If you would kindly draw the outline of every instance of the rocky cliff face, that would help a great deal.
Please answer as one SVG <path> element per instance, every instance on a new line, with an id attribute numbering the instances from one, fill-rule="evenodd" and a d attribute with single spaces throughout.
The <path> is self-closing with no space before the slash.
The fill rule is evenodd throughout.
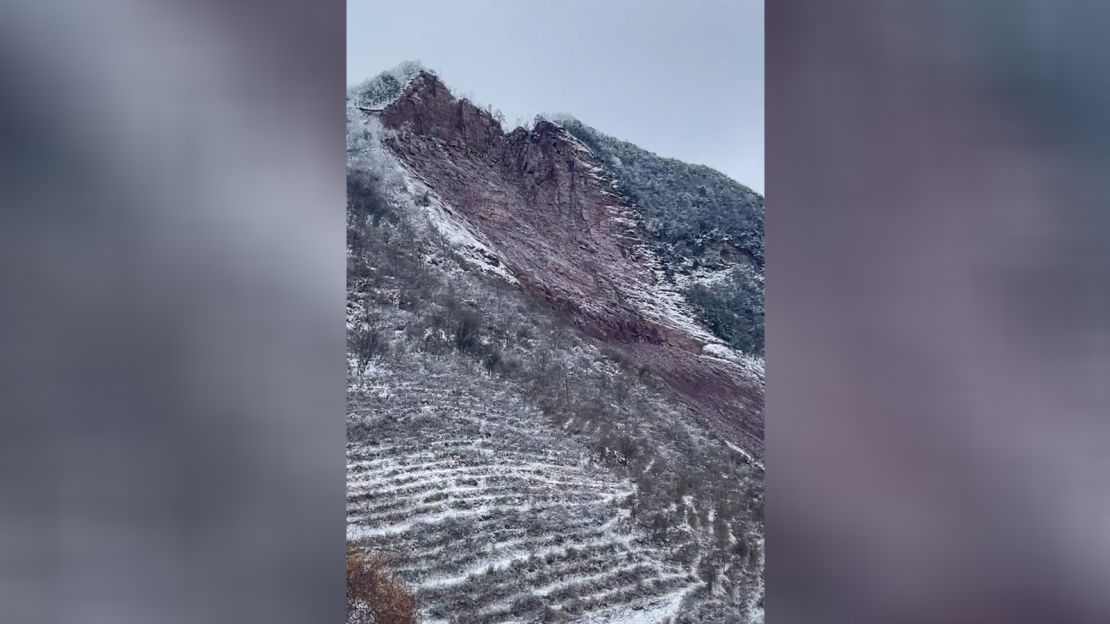
<path id="1" fill-rule="evenodd" d="M 491 113 L 453 95 L 434 74 L 421 71 L 408 85 L 400 97 L 377 113 L 394 135 L 386 143 L 396 156 L 472 229 L 480 232 L 522 287 L 560 312 L 593 339 L 620 350 L 660 378 L 703 417 L 757 454 L 762 455 L 763 384 L 730 360 L 712 356 L 719 349 L 704 347 L 716 341 L 692 321 L 681 297 L 662 286 L 638 215 L 617 193 L 589 149 L 556 124 L 541 121 L 531 130 L 520 128 L 506 134 Z"/>

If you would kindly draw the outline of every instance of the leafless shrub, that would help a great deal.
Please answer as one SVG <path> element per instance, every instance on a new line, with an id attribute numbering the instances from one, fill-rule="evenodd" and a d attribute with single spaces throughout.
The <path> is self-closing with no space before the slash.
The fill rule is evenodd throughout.
<path id="1" fill-rule="evenodd" d="M 489 350 L 482 358 L 482 365 L 490 376 L 493 376 L 501 367 L 503 360 L 501 353 L 494 348 Z"/>
<path id="2" fill-rule="evenodd" d="M 417 603 L 403 586 L 392 578 L 388 571 L 391 560 L 381 555 L 364 555 L 348 545 L 347 558 L 347 587 L 346 592 L 348 624 L 417 624 Z"/>
<path id="3" fill-rule="evenodd" d="M 383 218 L 393 222 L 399 220 L 399 215 L 385 198 L 381 190 L 382 182 L 377 176 L 371 173 L 355 169 L 348 169 L 347 180 L 347 213 L 349 218 L 359 221 L 370 220 L 374 226 L 378 226 Z"/>
<path id="4" fill-rule="evenodd" d="M 699 576 L 705 583 L 708 590 L 711 594 L 718 576 L 718 569 L 710 560 L 702 560 L 698 572 Z"/>
<path id="5" fill-rule="evenodd" d="M 464 310 L 459 313 L 454 325 L 453 334 L 454 345 L 459 351 L 464 352 L 473 353 L 479 345 L 480 331 L 480 320 L 475 312 L 468 310 Z"/>
<path id="6" fill-rule="evenodd" d="M 389 341 L 374 327 L 362 326 L 350 332 L 350 347 L 356 359 L 359 374 L 365 373 L 371 361 L 389 352 Z"/>

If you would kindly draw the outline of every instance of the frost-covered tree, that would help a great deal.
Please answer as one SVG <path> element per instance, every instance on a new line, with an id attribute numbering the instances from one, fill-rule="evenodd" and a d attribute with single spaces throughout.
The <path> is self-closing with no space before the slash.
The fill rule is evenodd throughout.
<path id="1" fill-rule="evenodd" d="M 387 105 L 401 94 L 405 85 L 421 71 L 427 71 L 419 61 L 405 61 L 391 69 L 350 88 L 348 92 L 348 100 L 355 107 L 361 109 L 378 109 Z"/>
<path id="2" fill-rule="evenodd" d="M 734 348 L 748 354 L 762 355 L 764 351 L 764 325 L 765 315 L 763 277 L 746 265 L 740 265 L 732 270 L 726 278 L 706 284 L 694 284 L 685 291 L 686 298 L 693 306 L 700 321 L 718 336 L 726 341 Z"/>

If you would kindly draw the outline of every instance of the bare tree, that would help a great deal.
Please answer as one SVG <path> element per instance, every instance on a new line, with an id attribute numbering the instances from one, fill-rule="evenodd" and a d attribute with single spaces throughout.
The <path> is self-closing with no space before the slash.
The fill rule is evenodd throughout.
<path id="1" fill-rule="evenodd" d="M 364 374 L 372 361 L 389 351 L 389 343 L 377 329 L 367 326 L 361 326 L 350 333 L 350 345 L 356 359 L 359 375 Z"/>

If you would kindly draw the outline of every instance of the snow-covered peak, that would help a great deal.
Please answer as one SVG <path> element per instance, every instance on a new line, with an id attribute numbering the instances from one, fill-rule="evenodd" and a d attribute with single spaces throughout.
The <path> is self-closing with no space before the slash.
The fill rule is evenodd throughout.
<path id="1" fill-rule="evenodd" d="M 403 94 L 410 82 L 423 73 L 435 75 L 418 61 L 405 61 L 392 68 L 349 88 L 347 95 L 348 103 L 354 107 L 366 110 L 379 110 L 389 105 Z"/>

